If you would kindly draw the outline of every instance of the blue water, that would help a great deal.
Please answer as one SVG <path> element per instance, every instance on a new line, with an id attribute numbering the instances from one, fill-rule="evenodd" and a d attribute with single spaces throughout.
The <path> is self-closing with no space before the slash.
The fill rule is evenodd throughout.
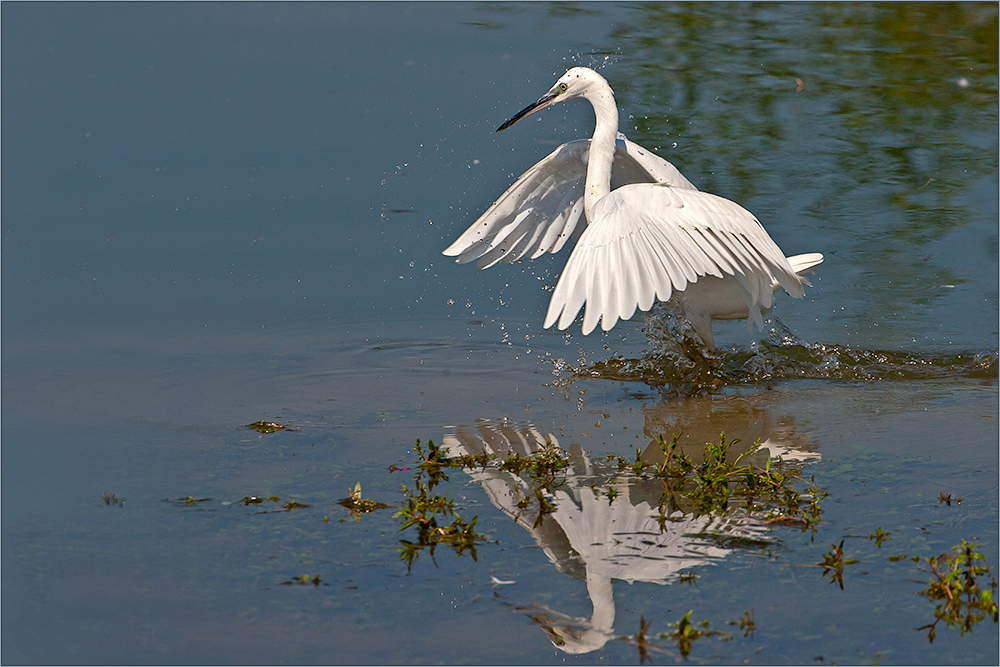
<path id="1" fill-rule="evenodd" d="M 997 398 L 995 373 L 911 381 L 773 381 L 691 398 L 663 394 L 642 383 L 573 376 L 566 370 L 617 355 L 639 358 L 646 347 L 642 316 L 590 337 L 540 328 L 550 291 L 569 253 L 481 271 L 439 253 L 524 170 L 559 144 L 589 134 L 593 115 L 583 102 L 558 106 L 498 135 L 495 127 L 546 91 L 569 65 L 598 67 L 615 89 L 625 134 L 671 161 L 700 188 L 732 199 L 756 214 L 786 254 L 819 251 L 826 255 L 803 301 L 781 297 L 774 314 L 802 340 L 862 350 L 893 350 L 931 359 L 996 352 L 998 344 L 997 16 L 996 4 L 794 5 L 162 4 L 3 4 L 2 13 L 2 495 L 2 660 L 6 663 L 466 663 L 637 662 L 637 648 L 615 637 L 637 633 L 641 616 L 659 634 L 689 610 L 735 638 L 696 640 L 689 659 L 708 663 L 996 663 L 998 626 L 986 620 L 968 634 L 941 630 L 932 645 L 917 628 L 933 621 L 933 603 L 917 594 L 930 575 L 909 561 L 889 562 L 888 554 L 935 556 L 973 537 L 997 569 Z M 768 550 L 736 549 L 697 568 L 697 583 L 615 579 L 613 632 L 588 653 L 556 647 L 533 617 L 589 619 L 595 602 L 585 578 L 552 555 L 557 548 L 510 519 L 480 480 L 456 470 L 447 487 L 493 542 L 479 545 L 476 560 L 441 547 L 408 570 L 396 551 L 401 534 L 391 508 L 353 520 L 337 503 L 360 481 L 366 497 L 397 505 L 412 478 L 413 444 L 503 426 L 553 435 L 568 449 L 631 456 L 657 433 L 679 429 L 696 438 L 769 436 L 815 455 L 805 469 L 830 493 L 817 534 L 775 527 Z M 857 564 L 846 567 L 843 591 L 809 567 L 841 538 Z M 274 495 L 312 507 L 268 515 L 238 502 L 247 495 Z M 758 337 L 736 321 L 715 326 L 719 346 L 745 346 Z M 263 435 L 242 426 L 262 418 L 296 430 Z M 757 631 L 748 638 L 729 624 L 753 608 Z M 280 585 L 305 574 L 320 574 L 322 586 Z M 681 659 L 667 640 L 652 661 Z M 163 502 L 188 496 L 213 499 L 192 507 Z M 880 549 L 867 536 L 878 527 L 891 532 Z M 123 507 L 104 504 L 104 492 L 127 498 Z"/>

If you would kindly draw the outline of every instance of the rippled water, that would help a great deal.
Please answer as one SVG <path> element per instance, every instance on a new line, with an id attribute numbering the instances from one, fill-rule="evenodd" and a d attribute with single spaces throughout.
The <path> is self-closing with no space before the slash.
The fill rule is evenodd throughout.
<path id="1" fill-rule="evenodd" d="M 996 379 L 998 372 L 998 356 L 996 350 L 989 350 L 933 355 L 899 351 L 854 349 L 847 346 L 807 342 L 799 338 L 776 317 L 765 320 L 765 337 L 745 347 L 736 346 L 714 352 L 707 350 L 694 330 L 675 304 L 657 303 L 647 316 L 645 330 L 649 346 L 640 359 L 627 359 L 620 355 L 588 366 L 573 367 L 562 360 L 556 363 L 561 370 L 570 370 L 577 375 L 610 380 L 640 381 L 654 387 L 662 387 L 673 393 L 688 393 L 719 388 L 731 384 L 759 383 L 792 378 L 868 381 L 907 380 L 945 380 L 965 378 Z"/>

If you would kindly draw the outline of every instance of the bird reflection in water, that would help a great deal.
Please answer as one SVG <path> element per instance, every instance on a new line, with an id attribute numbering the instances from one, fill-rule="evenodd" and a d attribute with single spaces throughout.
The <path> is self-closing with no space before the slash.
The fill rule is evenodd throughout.
<path id="1" fill-rule="evenodd" d="M 740 546 L 764 546 L 770 542 L 769 527 L 740 508 L 722 515 L 696 513 L 694 506 L 675 509 L 664 523 L 660 519 L 659 505 L 663 484 L 622 474 L 618 466 L 604 457 L 594 458 L 575 442 L 566 451 L 553 434 L 543 435 L 533 424 L 481 421 L 475 425 L 454 427 L 442 440 L 448 456 L 491 454 L 502 460 L 515 454 L 525 458 L 551 446 L 560 447 L 572 464 L 561 473 L 565 483 L 544 491 L 548 507 L 525 501 L 535 496 L 538 484 L 527 473 L 515 474 L 493 466 L 466 470 L 484 490 L 492 503 L 530 533 L 558 571 L 585 581 L 593 609 L 590 617 L 570 616 L 543 604 L 517 607 L 542 628 L 555 646 L 572 655 L 597 650 L 616 637 L 613 580 L 668 584 L 680 579 L 685 570 L 718 562 Z M 766 404 L 758 397 L 712 396 L 649 407 L 645 415 L 645 434 L 653 440 L 642 457 L 649 462 L 663 461 L 657 439 L 679 433 L 678 446 L 697 464 L 706 441 L 719 439 L 719 430 L 741 440 L 731 451 L 734 457 L 748 450 L 759 437 L 762 447 L 754 457 L 780 456 L 785 460 L 806 461 L 819 458 L 795 433 L 790 418 L 772 423 Z M 602 488 L 614 488 L 612 496 L 598 490 Z"/>

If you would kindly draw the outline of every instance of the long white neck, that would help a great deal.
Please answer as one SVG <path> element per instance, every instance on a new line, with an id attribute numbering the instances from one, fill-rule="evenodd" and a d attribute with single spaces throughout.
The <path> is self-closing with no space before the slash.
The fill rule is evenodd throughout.
<path id="1" fill-rule="evenodd" d="M 612 90 L 605 82 L 603 86 L 597 87 L 585 96 L 593 105 L 596 118 L 596 126 L 590 146 L 584 200 L 584 207 L 588 220 L 592 219 L 589 213 L 598 200 L 610 192 L 611 172 L 618 126 L 618 113 Z"/>

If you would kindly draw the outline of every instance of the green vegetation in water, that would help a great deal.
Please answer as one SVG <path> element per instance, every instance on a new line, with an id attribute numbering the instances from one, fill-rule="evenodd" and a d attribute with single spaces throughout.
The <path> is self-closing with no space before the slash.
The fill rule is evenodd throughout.
<path id="1" fill-rule="evenodd" d="M 946 504 L 947 506 L 951 506 L 952 500 L 951 494 L 945 494 L 941 491 L 939 494 L 939 504 Z M 962 502 L 962 497 L 955 498 L 955 502 L 960 505 Z"/>
<path id="2" fill-rule="evenodd" d="M 311 504 L 305 503 L 300 503 L 294 500 L 290 500 L 292 501 L 287 501 L 282 504 L 282 510 L 276 510 L 279 511 L 292 511 L 296 509 L 303 508 L 307 508 L 311 507 Z"/>
<path id="3" fill-rule="evenodd" d="M 306 585 L 311 583 L 314 587 L 318 587 L 323 582 L 318 574 L 315 574 L 311 576 L 307 574 L 299 577 L 293 577 L 292 579 L 282 582 L 281 585 Z"/>
<path id="4" fill-rule="evenodd" d="M 258 514 L 284 512 L 289 512 L 301 508 L 309 508 L 312 504 L 302 503 L 294 500 L 290 500 L 282 503 L 281 509 L 273 510 L 263 510 L 255 513 Z M 255 496 L 246 496 L 239 501 L 245 506 L 255 505 L 259 505 L 265 502 L 272 502 L 276 503 L 281 501 L 280 497 L 276 496 L 263 497 Z"/>
<path id="5" fill-rule="evenodd" d="M 826 577 L 829 573 L 831 577 L 831 583 L 837 583 L 842 591 L 844 587 L 843 582 L 843 572 L 845 565 L 855 564 L 859 561 L 856 559 L 845 559 L 843 550 L 844 540 L 842 539 L 838 545 L 831 544 L 831 551 L 824 554 L 823 559 L 820 563 L 814 566 L 823 568 L 822 576 Z"/>
<path id="6" fill-rule="evenodd" d="M 643 615 L 640 618 L 640 629 L 635 637 L 635 642 L 639 652 L 640 658 L 640 664 L 644 664 L 648 658 L 648 641 L 646 638 L 646 633 L 648 629 L 648 625 Z"/>
<path id="7" fill-rule="evenodd" d="M 269 434 L 281 431 L 297 431 L 300 429 L 293 428 L 289 425 L 283 425 L 267 421 L 258 421 L 245 425 L 245 428 L 249 428 L 255 430 L 260 433 Z"/>
<path id="8" fill-rule="evenodd" d="M 103 496 L 103 500 L 106 505 L 110 506 L 114 506 L 123 507 L 126 500 L 125 496 L 120 497 L 112 493 L 104 492 Z"/>
<path id="9" fill-rule="evenodd" d="M 717 636 L 724 640 L 729 640 L 733 637 L 728 633 L 711 629 L 707 620 L 703 620 L 697 624 L 693 624 L 690 619 L 694 610 L 690 610 L 676 623 L 667 624 L 674 630 L 660 634 L 660 639 L 668 639 L 676 643 L 682 657 L 687 658 L 691 650 L 692 642 L 703 636 Z"/>
<path id="10" fill-rule="evenodd" d="M 755 623 L 754 612 L 751 608 L 750 610 L 744 610 L 743 616 L 741 618 L 738 622 L 729 620 L 728 625 L 738 625 L 741 630 L 743 630 L 743 636 L 746 637 L 753 635 L 755 628 Z"/>
<path id="11" fill-rule="evenodd" d="M 909 556 L 905 554 L 894 554 L 896 555 L 891 555 L 887 558 L 892 562 L 897 562 L 901 560 L 909 558 L 911 560 L 915 563 L 920 562 L 921 558 L 918 556 Z"/>
<path id="12" fill-rule="evenodd" d="M 426 548 L 433 559 L 437 545 L 443 543 L 449 545 L 459 557 L 467 552 L 477 561 L 476 544 L 486 540 L 485 536 L 476 533 L 474 528 L 479 515 L 473 516 L 471 520 L 464 519 L 456 510 L 453 499 L 445 495 L 432 494 L 435 487 L 442 481 L 447 481 L 446 468 L 457 467 L 432 440 L 428 441 L 426 451 L 418 439 L 415 450 L 420 460 L 412 489 L 403 483 L 402 488 L 405 498 L 402 506 L 395 516 L 402 518 L 401 530 L 416 526 L 418 532 L 416 542 L 400 539 L 400 559 L 406 561 L 409 571 L 422 550 Z M 452 519 L 448 525 L 439 525 L 438 516 Z"/>
<path id="13" fill-rule="evenodd" d="M 645 462 L 638 450 L 634 462 L 620 456 L 608 455 L 609 462 L 617 462 L 619 472 L 630 471 L 637 479 L 658 480 L 664 485 L 659 504 L 659 520 L 662 529 L 674 511 L 693 511 L 697 514 L 724 514 L 738 507 L 758 516 L 764 524 L 796 525 L 814 530 L 822 511 L 820 501 L 828 495 L 811 482 L 800 491 L 796 485 L 806 485 L 799 471 L 779 460 L 772 461 L 769 456 L 763 464 L 753 462 L 760 447 L 759 441 L 743 454 L 733 457 L 730 450 L 739 440 L 726 441 L 725 434 L 721 434 L 719 443 L 706 443 L 701 464 L 695 464 L 691 458 L 678 449 L 676 435 L 668 444 L 662 436 L 657 439 L 664 458 L 659 462 Z"/>
<path id="14" fill-rule="evenodd" d="M 504 471 L 517 475 L 526 472 L 531 480 L 539 486 L 549 492 L 564 484 L 565 480 L 559 476 L 561 472 L 570 466 L 571 462 L 563 450 L 550 442 L 546 442 L 543 446 L 529 456 L 523 457 L 515 452 L 501 461 L 499 468 Z"/>
<path id="15" fill-rule="evenodd" d="M 869 540 L 874 540 L 878 548 L 881 548 L 883 541 L 889 538 L 890 532 L 884 530 L 879 526 L 874 532 L 869 534 Z"/>
<path id="16" fill-rule="evenodd" d="M 389 505 L 362 497 L 361 483 L 357 482 L 355 486 L 350 492 L 350 496 L 339 501 L 338 504 L 348 509 L 358 523 L 362 514 L 373 512 L 377 510 L 391 507 Z M 323 518 L 328 522 L 328 517 Z"/>
<path id="17" fill-rule="evenodd" d="M 547 442 L 537 450 L 528 456 L 522 456 L 515 452 L 501 460 L 498 466 L 500 470 L 516 475 L 526 473 L 532 484 L 533 490 L 532 495 L 538 506 L 538 515 L 534 523 L 535 528 L 541 525 L 545 516 L 555 511 L 556 507 L 550 497 L 555 489 L 565 484 L 565 479 L 560 473 L 571 465 L 571 461 L 563 450 L 549 442 Z M 530 505 L 531 497 L 522 497 L 518 504 L 519 511 L 526 511 Z M 608 491 L 609 503 L 617 496 L 617 491 Z"/>
<path id="18" fill-rule="evenodd" d="M 986 562 L 985 556 L 974 549 L 976 545 L 963 539 L 961 543 L 952 548 L 952 552 L 925 559 L 930 568 L 931 576 L 927 588 L 919 593 L 938 602 L 935 608 L 935 621 L 917 630 L 928 630 L 927 637 L 932 644 L 936 636 L 936 626 L 943 620 L 948 628 L 958 628 L 962 637 L 972 630 L 973 626 L 990 617 L 994 624 L 998 624 L 997 582 Z M 989 582 L 987 586 L 980 586 L 980 577 Z"/>
<path id="19" fill-rule="evenodd" d="M 694 570 L 689 572 L 684 572 L 679 575 L 678 580 L 681 583 L 686 583 L 690 585 L 695 585 L 698 577 L 697 573 Z"/>
<path id="20" fill-rule="evenodd" d="M 252 505 L 258 505 L 266 501 L 271 502 L 279 502 L 280 498 L 277 496 L 264 497 L 252 496 L 246 496 L 239 501 L 246 506 Z"/>
<path id="21" fill-rule="evenodd" d="M 655 637 L 660 640 L 669 640 L 675 644 L 685 660 L 689 655 L 694 641 L 702 637 L 711 636 L 716 636 L 722 640 L 729 641 L 733 638 L 730 633 L 711 629 L 708 621 L 704 620 L 696 624 L 691 622 L 691 616 L 694 610 L 689 610 L 678 622 L 667 624 L 672 630 L 668 632 L 663 632 Z M 624 642 L 634 644 L 639 651 L 640 665 L 651 659 L 648 653 L 653 652 L 664 654 L 671 653 L 661 643 L 649 638 L 649 623 L 641 615 L 639 631 L 633 636 L 623 635 L 618 638 Z M 749 622 L 750 631 L 745 632 L 744 637 L 752 630 L 752 612 L 745 612 L 745 616 L 739 623 L 741 628 L 745 627 L 745 623 Z M 732 626 L 738 622 L 730 622 Z"/>
<path id="22" fill-rule="evenodd" d="M 472 469 L 483 468 L 495 463 L 500 470 L 516 475 L 527 474 L 530 479 L 543 489 L 550 492 L 564 484 L 565 480 L 560 476 L 561 472 L 571 466 L 571 461 L 563 449 L 547 441 L 535 452 L 527 456 L 522 456 L 515 452 L 497 462 L 496 454 L 467 454 L 441 460 L 448 466 Z"/>

